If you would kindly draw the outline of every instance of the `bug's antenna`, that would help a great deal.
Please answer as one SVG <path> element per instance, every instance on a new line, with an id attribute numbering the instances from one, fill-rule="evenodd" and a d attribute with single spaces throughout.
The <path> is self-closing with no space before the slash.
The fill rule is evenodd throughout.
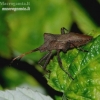
<path id="1" fill-rule="evenodd" d="M 13 62 L 14 61 L 17 59 L 19 59 L 19 60 L 26 55 L 39 50 L 39 48 L 35 48 L 37 49 L 34 49 L 28 52 L 22 54 L 18 56 L 13 59 L 12 60 L 10 64 L 10 66 Z"/>

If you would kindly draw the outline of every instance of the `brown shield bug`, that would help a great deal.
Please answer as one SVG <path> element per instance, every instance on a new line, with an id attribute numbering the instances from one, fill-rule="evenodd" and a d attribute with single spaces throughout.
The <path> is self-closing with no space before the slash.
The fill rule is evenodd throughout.
<path id="1" fill-rule="evenodd" d="M 25 53 L 21 55 L 16 57 L 16 58 L 13 59 L 11 63 L 15 60 L 18 59 L 20 59 L 27 54 L 38 51 L 43 52 L 48 51 L 48 53 L 43 57 L 39 60 L 39 64 L 41 64 L 42 61 L 45 60 L 43 67 L 45 70 L 47 65 L 48 64 L 50 59 L 52 55 L 52 50 L 56 50 L 57 52 L 57 57 L 59 65 L 63 71 L 67 74 L 69 74 L 67 75 L 73 79 L 71 75 L 66 71 L 62 65 L 62 63 L 60 57 L 60 51 L 66 52 L 71 49 L 75 48 L 79 48 L 77 49 L 84 51 L 86 50 L 83 50 L 80 48 L 79 47 L 84 45 L 88 43 L 93 37 L 88 35 L 81 34 L 72 32 L 68 32 L 68 31 L 66 28 L 62 27 L 61 30 L 61 34 L 54 34 L 48 33 L 44 33 L 44 44 L 39 47 L 35 49 Z M 67 32 L 65 32 L 66 30 Z"/>

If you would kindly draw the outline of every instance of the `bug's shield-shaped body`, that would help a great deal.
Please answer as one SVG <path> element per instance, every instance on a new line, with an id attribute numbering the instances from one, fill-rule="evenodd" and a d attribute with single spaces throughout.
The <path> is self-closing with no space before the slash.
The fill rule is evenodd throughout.
<path id="1" fill-rule="evenodd" d="M 58 50 L 58 49 L 61 50 L 66 51 L 64 50 L 69 50 L 70 49 L 79 47 L 88 43 L 92 38 L 92 36 L 90 36 L 82 34 L 71 32 L 70 32 L 66 34 L 58 34 L 60 35 L 56 34 L 46 33 L 44 35 L 44 44 L 40 47 L 40 51 L 45 51 Z"/>
<path id="2" fill-rule="evenodd" d="M 38 51 L 43 52 L 48 51 L 48 53 L 43 57 L 39 60 L 39 64 L 41 64 L 42 61 L 45 60 L 43 67 L 45 70 L 46 68 L 46 67 L 52 55 L 52 50 L 56 50 L 57 52 L 57 57 L 59 65 L 63 71 L 67 74 L 69 74 L 67 75 L 73 79 L 73 77 L 66 71 L 62 65 L 61 59 L 60 58 L 60 54 L 59 54 L 61 50 L 65 52 L 69 50 L 69 49 L 76 48 L 77 48 L 88 43 L 92 38 L 92 36 L 81 34 L 72 32 L 68 32 L 66 33 L 64 32 L 68 30 L 63 27 L 64 28 L 62 28 L 61 29 L 61 34 L 54 34 L 48 33 L 44 33 L 44 44 L 41 46 L 35 49 L 25 53 L 13 59 L 12 62 L 16 59 L 19 58 L 19 59 L 26 55 L 27 54 Z"/>

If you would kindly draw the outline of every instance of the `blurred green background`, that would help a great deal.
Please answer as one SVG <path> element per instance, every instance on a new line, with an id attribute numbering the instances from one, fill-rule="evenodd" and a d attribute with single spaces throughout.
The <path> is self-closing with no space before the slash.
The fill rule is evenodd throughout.
<path id="1" fill-rule="evenodd" d="M 91 35 L 92 30 L 93 31 L 100 30 L 99 25 L 100 27 L 100 15 L 98 15 L 99 9 L 100 9 L 99 0 L 91 1 L 92 2 L 87 1 L 85 2 L 84 0 L 80 2 L 81 1 L 75 0 L 0 0 L 0 84 L 0 88 L 3 89 L 9 89 L 20 86 L 29 86 L 33 88 L 33 89 L 40 88 L 44 88 L 41 90 L 46 90 L 47 93 L 52 96 L 55 95 L 56 92 L 48 86 L 46 80 L 43 76 L 43 69 L 38 65 L 38 61 L 45 53 L 36 52 L 28 55 L 24 57 L 21 61 L 16 60 L 9 68 L 10 63 L 13 58 L 21 54 L 31 50 L 43 44 L 44 40 L 43 34 L 46 33 L 60 34 L 60 31 L 61 27 L 64 27 L 71 31 L 83 33 L 88 33 Z M 22 7 L 28 7 L 31 9 L 28 11 L 3 11 L 2 8 L 19 8 Z M 30 5 L 20 5 L 12 6 L 14 5 L 9 5 L 9 3 L 17 3 L 15 4 L 22 3 L 26 4 L 28 3 Z M 95 33 L 93 37 L 96 37 Z"/>

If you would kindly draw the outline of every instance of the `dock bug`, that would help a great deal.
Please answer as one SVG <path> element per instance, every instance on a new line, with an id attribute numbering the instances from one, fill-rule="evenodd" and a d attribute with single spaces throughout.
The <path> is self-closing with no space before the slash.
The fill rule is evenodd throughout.
<path id="1" fill-rule="evenodd" d="M 48 53 L 39 60 L 39 64 L 41 64 L 42 61 L 45 60 L 44 65 L 42 66 L 46 71 L 46 67 L 49 62 L 50 59 L 52 55 L 52 50 L 58 51 L 57 52 L 57 59 L 60 67 L 69 77 L 73 79 L 74 78 L 70 75 L 71 74 L 67 72 L 62 65 L 62 63 L 60 57 L 60 51 L 65 52 L 66 52 L 71 49 L 76 48 L 80 49 L 79 50 L 85 51 L 87 50 L 83 50 L 79 47 L 82 46 L 88 43 L 93 37 L 88 35 L 81 34 L 72 32 L 68 32 L 68 30 L 66 28 L 62 27 L 61 30 L 61 34 L 54 34 L 48 33 L 44 33 L 44 44 L 37 48 L 25 53 L 18 56 L 13 59 L 11 63 L 15 60 L 18 59 L 20 59 L 24 56 L 30 53 L 38 51 L 43 52 L 48 51 Z"/>

